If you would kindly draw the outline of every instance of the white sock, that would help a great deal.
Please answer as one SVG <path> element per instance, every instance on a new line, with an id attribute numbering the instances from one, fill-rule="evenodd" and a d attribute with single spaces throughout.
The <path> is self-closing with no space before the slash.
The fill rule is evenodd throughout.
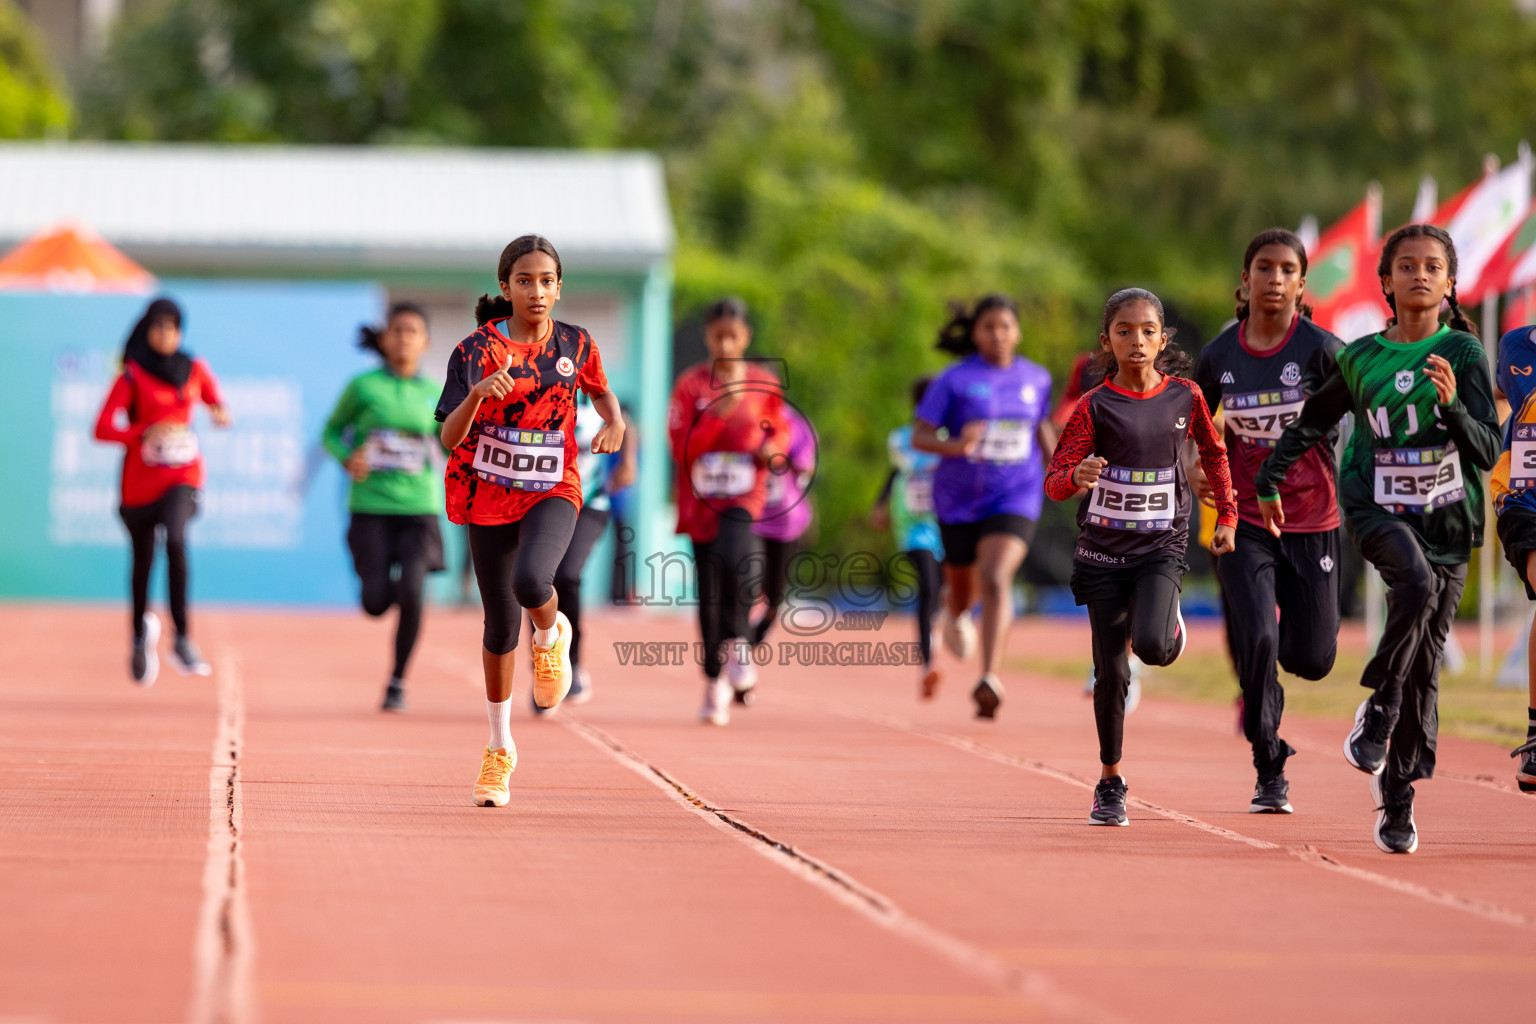
<path id="1" fill-rule="evenodd" d="M 491 749 L 510 749 L 512 742 L 510 732 L 511 697 L 501 702 L 486 701 L 490 728 L 490 739 L 487 746 Z"/>
<path id="2" fill-rule="evenodd" d="M 537 646 L 546 648 L 552 646 L 558 640 L 558 622 L 548 629 L 534 628 L 532 634 L 532 642 Z"/>

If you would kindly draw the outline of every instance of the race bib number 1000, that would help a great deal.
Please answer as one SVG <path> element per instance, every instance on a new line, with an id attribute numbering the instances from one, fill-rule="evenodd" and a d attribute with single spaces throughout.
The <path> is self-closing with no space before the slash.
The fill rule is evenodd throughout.
<path id="1" fill-rule="evenodd" d="M 1223 395 L 1222 406 L 1225 422 L 1236 435 L 1247 443 L 1260 447 L 1273 448 L 1286 427 L 1297 419 L 1304 404 L 1305 397 L 1299 387 L 1289 387 L 1271 391 Z"/>
<path id="2" fill-rule="evenodd" d="M 506 488 L 530 491 L 549 491 L 562 481 L 564 472 L 565 439 L 562 431 L 527 431 L 487 424 L 482 427 L 472 467 L 479 478 Z"/>
<path id="3" fill-rule="evenodd" d="M 1443 447 L 1412 449 L 1386 449 L 1375 452 L 1375 499 L 1377 504 L 1391 512 L 1423 514 L 1466 497 L 1465 484 L 1460 461 L 1454 444 Z"/>
<path id="4" fill-rule="evenodd" d="M 1510 474 L 1510 487 L 1515 490 L 1536 489 L 1536 424 L 1515 424 L 1512 430 Z"/>
<path id="5" fill-rule="evenodd" d="M 1102 472 L 1096 486 L 1090 494 L 1086 522 L 1097 526 L 1124 530 L 1159 531 L 1172 529 L 1176 509 L 1176 471 L 1174 467 L 1147 470 L 1108 466 Z"/>

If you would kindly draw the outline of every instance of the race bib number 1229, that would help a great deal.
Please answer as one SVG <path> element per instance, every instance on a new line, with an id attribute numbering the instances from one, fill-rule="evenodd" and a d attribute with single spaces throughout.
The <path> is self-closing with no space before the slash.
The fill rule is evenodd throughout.
<path id="1" fill-rule="evenodd" d="M 1171 529 L 1176 511 L 1176 469 L 1172 467 L 1161 469 L 1137 469 L 1109 466 L 1102 471 L 1096 486 L 1090 493 L 1086 521 L 1092 525 L 1124 530 L 1162 531 Z"/>

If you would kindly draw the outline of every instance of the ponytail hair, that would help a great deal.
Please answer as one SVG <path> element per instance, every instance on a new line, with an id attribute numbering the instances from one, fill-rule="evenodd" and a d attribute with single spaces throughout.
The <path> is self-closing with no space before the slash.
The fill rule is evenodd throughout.
<path id="1" fill-rule="evenodd" d="M 1257 253 L 1266 246 L 1276 244 L 1287 246 L 1295 253 L 1299 261 L 1302 278 L 1308 274 L 1308 259 L 1304 244 L 1296 234 L 1286 229 L 1277 227 L 1261 231 L 1248 244 L 1243 258 L 1242 271 L 1248 272 Z M 1233 294 L 1237 304 L 1235 315 L 1238 320 L 1248 319 L 1250 312 L 1250 304 L 1248 296 L 1240 283 Z M 1298 300 L 1297 311 L 1302 316 L 1312 320 L 1313 310 L 1310 304 Z"/>
<path id="2" fill-rule="evenodd" d="M 1007 309 L 1019 320 L 1019 307 L 1013 299 L 1003 294 L 993 293 L 982 297 L 968 313 L 963 303 L 950 302 L 951 315 L 948 322 L 939 330 L 936 348 L 960 356 L 969 356 L 977 351 L 973 336 L 976 322 L 986 313 L 999 309 Z"/>
<path id="3" fill-rule="evenodd" d="M 1165 337 L 1171 339 L 1177 330 L 1167 327 L 1163 303 L 1153 292 L 1137 287 L 1128 287 L 1113 293 L 1105 303 L 1101 328 L 1101 337 L 1106 337 L 1115 315 L 1125 306 L 1135 301 L 1145 301 L 1153 306 Z M 1156 358 L 1153 368 L 1165 374 L 1180 375 L 1187 373 L 1191 360 L 1188 354 L 1170 343 Z M 1093 357 L 1092 364 L 1100 376 L 1101 381 L 1108 381 L 1118 372 L 1118 365 L 1112 350 L 1101 343 L 1100 349 Z"/>
<path id="4" fill-rule="evenodd" d="M 408 301 L 398 301 L 389 306 L 383 326 L 363 325 L 359 327 L 357 347 L 383 356 L 381 340 L 384 333 L 397 316 L 405 314 L 413 314 L 421 318 L 424 324 L 428 323 L 425 311 L 418 304 Z"/>
<path id="5" fill-rule="evenodd" d="M 535 252 L 541 252 L 551 257 L 555 263 L 557 281 L 563 280 L 563 269 L 560 257 L 551 242 L 541 235 L 529 234 L 517 237 L 504 248 L 498 262 L 497 279 L 499 284 L 508 282 L 515 264 L 520 258 Z M 482 326 L 492 320 L 510 317 L 514 311 L 512 303 L 500 293 L 494 296 L 486 292 L 477 300 L 475 311 L 477 326 Z"/>
<path id="6" fill-rule="evenodd" d="M 1403 226 L 1392 233 L 1383 246 L 1377 269 L 1378 278 L 1389 277 L 1397 249 L 1402 242 L 1412 238 L 1428 237 L 1440 243 L 1446 255 L 1448 275 L 1454 281 L 1458 270 L 1458 259 L 1453 240 L 1447 231 L 1436 225 L 1424 223 L 1416 223 Z M 1450 310 L 1449 324 L 1454 329 L 1478 336 L 1478 326 L 1461 310 L 1454 283 L 1447 300 Z M 1388 329 L 1397 323 L 1395 297 L 1383 287 L 1383 294 L 1393 313 L 1385 325 Z"/>

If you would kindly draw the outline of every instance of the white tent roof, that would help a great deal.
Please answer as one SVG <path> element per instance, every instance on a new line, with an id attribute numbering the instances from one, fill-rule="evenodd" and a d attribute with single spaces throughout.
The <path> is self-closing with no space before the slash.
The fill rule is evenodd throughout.
<path id="1" fill-rule="evenodd" d="M 654 155 L 636 152 L 103 143 L 8 143 L 0 143 L 0 243 L 13 243 L 60 222 L 81 222 L 156 271 L 294 266 L 335 270 L 488 270 L 511 238 L 530 231 L 553 240 L 568 267 L 588 269 L 640 269 L 671 252 L 673 232 L 661 163 Z"/>

